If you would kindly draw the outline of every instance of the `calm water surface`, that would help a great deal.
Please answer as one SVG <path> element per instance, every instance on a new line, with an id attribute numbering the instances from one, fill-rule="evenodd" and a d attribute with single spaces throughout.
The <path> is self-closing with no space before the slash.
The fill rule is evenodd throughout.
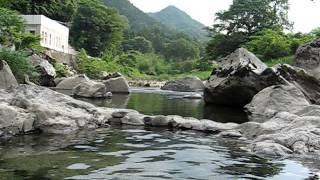
<path id="1" fill-rule="evenodd" d="M 55 136 L 51 135 L 41 136 L 24 136 L 11 139 L 7 142 L 0 141 L 0 179 L 113 179 L 117 180 L 128 179 L 141 180 L 158 179 L 267 179 L 304 179 L 311 178 L 315 179 L 320 170 L 320 157 L 313 157 L 302 159 L 287 159 L 270 160 L 251 154 L 242 149 L 247 145 L 241 141 L 222 139 L 209 134 L 191 131 L 174 131 L 166 129 L 123 126 L 114 126 L 108 129 L 102 129 L 88 132 L 84 131 L 64 136 Z M 245 116 L 240 110 L 212 107 L 210 111 L 201 100 L 190 100 L 182 99 L 181 94 L 159 91 L 140 90 L 136 89 L 130 96 L 122 95 L 114 96 L 112 100 L 94 101 L 93 103 L 100 106 L 131 108 L 138 110 L 146 114 L 174 114 L 212 119 L 219 121 L 245 121 Z"/>

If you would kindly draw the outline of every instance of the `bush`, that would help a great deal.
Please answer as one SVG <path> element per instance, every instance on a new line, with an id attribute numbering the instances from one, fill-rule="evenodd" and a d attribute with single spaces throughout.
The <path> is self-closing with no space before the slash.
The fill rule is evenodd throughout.
<path id="1" fill-rule="evenodd" d="M 61 63 L 56 63 L 55 62 L 54 67 L 56 71 L 57 77 L 68 77 L 72 75 L 70 72 L 70 69 L 68 68 L 69 67 Z"/>
<path id="2" fill-rule="evenodd" d="M 295 53 L 299 46 L 312 41 L 316 38 L 311 34 L 296 33 L 294 34 L 288 34 L 289 39 L 290 38 L 291 43 L 290 47 L 291 49 L 291 54 L 295 54 Z"/>
<path id="3" fill-rule="evenodd" d="M 24 75 L 28 75 L 31 78 L 33 78 L 38 75 L 35 73 L 35 69 L 29 64 L 27 60 L 27 56 L 23 53 L 18 51 L 10 51 L 2 49 L 0 51 L 0 59 L 6 61 L 10 67 L 12 71 L 19 83 L 24 83 Z"/>
<path id="4" fill-rule="evenodd" d="M 21 17 L 14 11 L 9 10 L 4 8 L 0 8 L 0 44 L 4 45 L 5 46 L 10 46 L 14 44 L 17 50 L 23 50 L 29 48 L 40 48 L 40 38 L 39 36 L 35 36 L 30 33 L 25 32 L 24 21 L 25 20 Z"/>
<path id="5" fill-rule="evenodd" d="M 266 61 L 273 59 L 290 55 L 291 51 L 291 42 L 289 37 L 281 31 L 269 29 L 262 30 L 264 31 L 258 32 L 255 36 L 249 37 L 252 39 L 244 45 L 248 50 L 254 53 L 257 57 L 261 58 L 261 60 Z"/>

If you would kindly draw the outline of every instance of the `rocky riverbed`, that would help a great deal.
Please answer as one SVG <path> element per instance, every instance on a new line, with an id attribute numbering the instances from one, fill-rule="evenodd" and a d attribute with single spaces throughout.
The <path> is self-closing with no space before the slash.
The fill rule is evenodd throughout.
<path id="1" fill-rule="evenodd" d="M 0 135 L 1 141 L 6 141 L 14 136 L 30 134 L 37 134 L 41 136 L 51 134 L 57 134 L 66 136 L 71 133 L 82 131 L 92 131 L 102 128 L 107 128 L 111 125 L 126 125 L 138 127 L 157 127 L 178 130 L 193 130 L 208 133 L 218 138 L 241 141 L 245 143 L 244 150 L 265 156 L 277 157 L 319 155 L 320 151 L 320 96 L 320 82 L 312 75 L 300 68 L 293 67 L 289 65 L 278 65 L 274 67 L 268 67 L 253 54 L 241 48 L 224 59 L 218 69 L 214 70 L 209 80 L 203 86 L 202 82 L 195 83 L 195 90 L 204 89 L 204 100 L 208 103 L 224 106 L 234 106 L 243 107 L 247 113 L 249 121 L 241 124 L 228 122 L 222 123 L 206 119 L 199 119 L 174 115 L 147 115 L 131 109 L 121 109 L 97 107 L 92 104 L 81 101 L 47 88 L 34 85 L 18 85 L 5 61 L 0 67 L 0 85 L 4 89 L 0 89 Z M 112 77 L 101 82 L 95 82 L 89 79 L 84 75 L 78 75 L 60 81 L 57 87 L 71 90 L 74 96 L 78 95 L 82 97 L 99 98 L 104 97 L 108 91 L 126 93 L 130 92 L 128 84 L 123 76 Z M 190 81 L 199 80 L 190 78 L 185 81 L 179 81 L 167 83 L 173 90 L 177 91 L 193 85 Z"/>

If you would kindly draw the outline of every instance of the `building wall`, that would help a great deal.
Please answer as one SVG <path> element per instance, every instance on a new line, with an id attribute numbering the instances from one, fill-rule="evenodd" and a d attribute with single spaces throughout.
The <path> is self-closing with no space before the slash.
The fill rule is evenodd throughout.
<path id="1" fill-rule="evenodd" d="M 55 50 L 60 52 L 69 53 L 69 46 L 68 42 L 69 36 L 69 29 L 65 26 L 62 25 L 56 21 L 50 19 L 42 15 L 24 15 L 22 16 L 26 21 L 26 30 L 37 35 L 40 35 L 41 39 L 41 46 L 45 47 L 49 49 Z"/>

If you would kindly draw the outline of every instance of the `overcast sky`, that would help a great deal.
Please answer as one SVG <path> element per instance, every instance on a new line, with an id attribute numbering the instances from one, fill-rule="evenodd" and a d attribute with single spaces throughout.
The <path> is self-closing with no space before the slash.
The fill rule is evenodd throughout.
<path id="1" fill-rule="evenodd" d="M 197 20 L 208 26 L 212 25 L 214 21 L 214 14 L 218 11 L 227 9 L 232 2 L 232 0 L 129 0 L 137 7 L 145 12 L 156 12 L 161 10 L 169 5 L 174 5 L 180 9 L 188 13 L 192 18 Z M 320 1 L 312 2 L 309 0 L 289 0 L 290 4 L 290 9 L 289 16 L 290 20 L 294 22 L 294 31 L 308 32 L 317 27 L 320 27 Z"/>

